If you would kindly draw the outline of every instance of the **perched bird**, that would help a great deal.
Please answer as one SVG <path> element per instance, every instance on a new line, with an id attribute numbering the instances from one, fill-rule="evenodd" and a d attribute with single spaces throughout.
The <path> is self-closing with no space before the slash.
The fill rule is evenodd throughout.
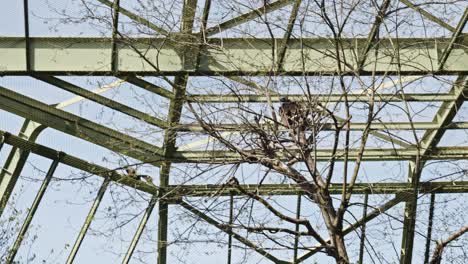
<path id="1" fill-rule="evenodd" d="M 132 168 L 133 167 L 128 167 L 127 169 L 126 167 L 127 176 L 128 176 L 134 179 L 139 180 L 143 180 L 152 185 L 154 185 L 153 181 L 151 177 L 147 175 L 138 175 L 136 169 Z"/>
<path id="2" fill-rule="evenodd" d="M 301 120 L 304 116 L 303 109 L 301 105 L 296 102 L 291 101 L 286 97 L 282 97 L 280 100 L 282 103 L 279 109 L 279 116 L 280 114 L 282 124 L 286 127 L 292 129 L 296 128 L 300 123 Z"/>
<path id="3" fill-rule="evenodd" d="M 295 102 L 290 101 L 288 98 L 284 97 L 279 100 L 283 103 L 279 109 L 279 114 L 281 118 L 281 122 L 285 127 L 289 129 L 289 133 L 291 137 L 298 141 L 304 141 L 305 131 L 309 127 L 309 122 L 308 118 L 309 114 L 308 108 L 307 108 L 302 104 Z"/>

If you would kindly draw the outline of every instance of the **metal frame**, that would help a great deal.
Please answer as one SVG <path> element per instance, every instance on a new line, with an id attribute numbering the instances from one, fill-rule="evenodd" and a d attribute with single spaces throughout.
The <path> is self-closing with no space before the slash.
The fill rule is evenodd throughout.
<path id="1" fill-rule="evenodd" d="M 222 75 L 258 90 L 260 85 L 239 76 L 262 76 L 272 73 L 291 75 L 336 74 L 337 69 L 320 67 L 309 64 L 306 72 L 293 65 L 301 45 L 316 59 L 326 60 L 330 39 L 296 39 L 291 35 L 302 0 L 279 0 L 231 19 L 212 27 L 206 27 L 212 1 L 205 1 L 200 32 L 194 32 L 194 18 L 198 0 L 184 0 L 180 32 L 170 32 L 120 6 L 119 1 L 97 0 L 112 9 L 113 27 L 111 38 L 32 38 L 29 33 L 28 0 L 24 0 L 25 36 L 18 38 L 0 37 L 0 75 L 27 75 L 152 125 L 164 131 L 163 147 L 158 147 L 7 89 L 0 86 L 0 108 L 26 119 L 19 137 L 0 130 L 0 148 L 5 144 L 14 146 L 0 175 L 0 215 L 4 210 L 30 152 L 53 160 L 49 170 L 8 257 L 7 264 L 12 262 L 57 166 L 61 163 L 104 178 L 100 188 L 66 262 L 72 264 L 110 182 L 115 182 L 151 194 L 151 199 L 124 258 L 123 263 L 129 262 L 154 208 L 158 203 L 158 264 L 167 264 L 167 241 L 169 205 L 180 206 L 226 233 L 228 237 L 228 263 L 231 263 L 233 238 L 275 263 L 291 263 L 279 259 L 183 200 L 184 197 L 206 197 L 215 193 L 230 198 L 230 222 L 233 217 L 233 197 L 244 195 L 229 185 L 221 190 L 219 185 L 170 185 L 170 171 L 172 163 L 223 163 L 238 162 L 238 154 L 228 151 L 181 151 L 176 148 L 178 132 L 201 132 L 201 126 L 181 124 L 181 112 L 186 102 L 209 103 L 248 102 L 253 103 L 278 102 L 282 95 L 273 92 L 271 97 L 251 95 L 186 94 L 189 76 Z M 430 245 L 435 197 L 435 193 L 468 193 L 468 182 L 420 182 L 422 168 L 416 166 L 430 160 L 468 160 L 468 147 L 437 147 L 438 143 L 447 129 L 468 129 L 468 122 L 453 122 L 456 113 L 468 98 L 468 90 L 465 76 L 468 72 L 468 56 L 463 51 L 468 42 L 463 30 L 468 20 L 468 8 L 455 28 L 407 0 L 399 0 L 403 4 L 452 33 L 452 37 L 443 39 L 398 39 L 397 47 L 391 46 L 393 39 L 379 39 L 379 30 L 391 1 L 386 0 L 381 4 L 368 38 L 340 40 L 347 60 L 356 62 L 354 70 L 348 69 L 340 74 L 379 75 L 417 75 L 432 74 L 458 75 L 457 81 L 448 94 L 378 94 L 376 102 L 443 102 L 432 122 L 376 123 L 371 126 L 373 135 L 400 146 L 393 148 L 366 149 L 362 160 L 410 160 L 408 183 L 357 183 L 352 192 L 365 195 L 363 217 L 342 231 L 347 234 L 361 227 L 360 257 L 358 261 L 363 262 L 366 223 L 398 204 L 405 202 L 405 213 L 402 237 L 401 263 L 411 263 L 419 193 L 431 193 L 431 200 L 425 257 L 427 261 Z M 52 128 L 139 160 L 160 167 L 160 186 L 153 186 L 130 178 L 108 169 L 33 142 L 41 131 L 48 127 Z M 53 75 L 111 75 L 170 100 L 167 120 L 152 116 L 65 81 Z M 291 14 L 282 39 L 230 39 L 212 38 L 217 34 L 292 4 Z M 120 14 L 155 31 L 159 38 L 133 40 L 150 53 L 160 51 L 168 54 L 157 60 L 133 59 L 140 51 L 131 49 L 121 41 L 118 28 Z M 287 184 L 264 184 L 260 185 L 241 185 L 245 190 L 254 191 L 261 195 L 281 195 L 298 196 L 296 214 L 300 216 L 302 190 L 299 186 Z M 413 145 L 385 134 L 390 130 L 414 130 L 426 130 L 420 145 Z M 395 194 L 395 198 L 372 211 L 367 211 L 368 196 L 376 194 Z M 144 80 L 144 76 L 176 76 L 170 91 Z M 397 69 L 392 62 L 395 58 L 411 52 L 429 54 Z M 293 263 L 301 263 L 318 251 L 316 249 L 298 257 L 297 248 L 300 237 L 296 236 Z M 319 95 L 315 98 L 322 103 L 343 102 L 342 94 Z M 219 131 L 241 132 L 244 127 L 234 124 L 217 124 Z M 327 161 L 331 158 L 332 150 L 317 150 L 317 161 Z M 350 94 L 347 99 L 354 102 L 368 102 L 367 94 Z M 257 62 L 249 63 L 238 58 L 253 54 L 262 57 Z M 345 188 L 339 183 L 332 183 L 329 192 L 339 194 Z M 205 45 L 223 43 L 224 54 L 220 54 Z M 362 131 L 365 127 L 364 123 L 351 123 L 350 130 Z M 306 100 L 302 94 L 287 95 L 295 101 Z M 375 56 L 388 56 L 389 62 L 376 62 Z M 348 159 L 356 159 L 358 151 L 351 148 Z M 60 58 L 53 63 L 48 58 L 53 51 Z M 276 61 L 276 68 L 265 67 L 265 62 Z M 77 60 L 75 65 L 65 65 L 66 60 Z M 75 47 L 85 47 L 87 52 L 81 53 Z M 335 159 L 340 160 L 343 153 L 337 152 Z M 160 43 L 159 48 L 154 48 L 154 43 Z M 334 130 L 329 124 L 326 130 Z M 268 53 L 274 48 L 274 55 Z M 229 60 L 231 64 L 222 63 Z"/>

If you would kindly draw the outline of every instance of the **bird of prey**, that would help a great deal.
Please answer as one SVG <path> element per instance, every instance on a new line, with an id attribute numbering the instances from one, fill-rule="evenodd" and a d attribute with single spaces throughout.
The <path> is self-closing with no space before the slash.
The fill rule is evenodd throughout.
<path id="1" fill-rule="evenodd" d="M 279 116 L 280 114 L 282 124 L 286 127 L 290 129 L 295 129 L 300 125 L 305 125 L 300 123 L 302 122 L 300 121 L 305 121 L 306 115 L 303 108 L 299 103 L 291 101 L 287 98 L 286 97 L 282 97 L 279 101 L 283 103 L 279 109 Z"/>

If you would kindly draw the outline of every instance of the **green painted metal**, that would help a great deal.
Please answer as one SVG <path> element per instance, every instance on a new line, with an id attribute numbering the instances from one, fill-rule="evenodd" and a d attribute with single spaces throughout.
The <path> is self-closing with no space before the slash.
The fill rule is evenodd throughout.
<path id="1" fill-rule="evenodd" d="M 196 94 L 192 95 L 187 95 L 187 101 L 198 103 L 205 103 L 240 102 L 263 103 L 268 102 L 269 99 L 273 102 L 279 102 L 280 98 L 287 96 L 291 101 L 305 101 L 308 99 L 302 94 L 292 94 L 272 95 L 268 98 L 262 95 L 248 94 L 231 95 L 201 94 Z M 376 102 L 428 102 L 451 101 L 456 99 L 453 94 L 431 93 L 418 94 L 408 93 L 403 94 L 376 94 L 374 100 Z M 317 94 L 312 96 L 312 99 L 322 103 L 343 102 L 343 94 Z M 369 98 L 367 94 L 348 94 L 347 97 L 350 102 L 369 102 Z"/>
<path id="2" fill-rule="evenodd" d="M 266 2 L 266 4 L 259 8 L 255 9 L 226 21 L 207 29 L 207 35 L 210 36 L 217 34 L 254 19 L 259 17 L 267 13 L 274 11 L 291 4 L 295 0 L 280 0 L 270 3 Z"/>
<path id="3" fill-rule="evenodd" d="M 378 11 L 373 25 L 371 29 L 365 44 L 362 50 L 359 51 L 360 56 L 359 61 L 359 67 L 363 67 L 365 63 L 370 50 L 374 46 L 378 46 L 378 42 L 376 42 L 376 38 L 377 38 L 379 32 L 380 26 L 384 20 L 386 13 L 391 1 L 389 0 L 385 0 L 381 5 L 379 10 Z"/>
<path id="4" fill-rule="evenodd" d="M 300 237 L 298 233 L 300 229 L 300 227 L 299 223 L 296 223 L 295 228 L 296 235 L 295 236 L 294 245 L 293 262 L 294 264 L 298 263 L 298 249 L 299 245 Z M 300 193 L 297 197 L 296 212 L 296 219 L 300 219 L 301 217 L 301 199 L 302 195 Z"/>
<path id="5" fill-rule="evenodd" d="M 29 26 L 30 28 L 29 17 L 29 2 L 28 0 L 24 0 L 23 3 L 24 19 L 24 23 L 25 43 L 25 56 L 26 66 L 26 70 L 29 71 L 31 70 L 31 59 L 30 40 L 30 33 Z"/>
<path id="6" fill-rule="evenodd" d="M 216 193 L 219 196 L 244 196 L 237 188 L 227 186 L 223 187 L 220 185 L 169 185 L 166 190 L 171 195 L 167 198 L 176 199 L 183 197 L 199 197 L 210 196 Z M 394 194 L 402 192 L 407 193 L 413 193 L 413 186 L 409 183 L 402 182 L 400 183 L 378 183 L 356 183 L 352 193 L 359 194 Z M 291 196 L 304 194 L 303 188 L 295 184 L 246 184 L 240 186 L 247 191 L 257 193 L 260 195 Z M 468 181 L 458 181 L 456 182 L 421 182 L 417 189 L 418 193 L 468 193 Z M 342 183 L 331 183 L 328 191 L 332 194 L 341 194 L 343 189 Z"/>
<path id="7" fill-rule="evenodd" d="M 62 153 L 61 163 L 88 173 L 106 178 L 106 177 L 110 177 L 112 181 L 134 188 L 141 191 L 157 195 L 159 190 L 157 186 L 150 185 L 142 181 L 139 181 L 116 172 L 116 171 L 94 164 L 90 163 L 81 159 L 39 144 L 34 143 L 0 130 L 0 136 L 5 137 L 5 143 L 13 146 L 24 152 L 29 152 L 51 159 L 55 159 L 59 153 Z"/>
<path id="8" fill-rule="evenodd" d="M 0 173 L 0 216 L 1 216 L 10 196 L 11 192 L 15 185 L 18 177 L 22 170 L 29 153 L 28 151 L 24 151 L 14 146 L 10 152 Z M 24 139 L 34 142 L 40 134 L 46 127 L 30 120 L 26 119 L 23 124 L 22 128 L 20 129 L 19 136 Z M 71 105 L 83 100 L 83 97 L 76 97 L 62 102 L 53 106 L 58 109 Z M 115 83 L 92 91 L 94 93 L 102 93 L 114 87 Z"/>
<path id="9" fill-rule="evenodd" d="M 278 49 L 278 52 L 277 69 L 282 70 L 283 65 L 290 38 L 291 38 L 292 31 L 297 17 L 300 6 L 301 6 L 302 0 L 295 0 L 294 4 L 292 8 L 291 12 L 286 29 L 286 30 L 283 36 L 284 41 L 283 41 Z"/>
<path id="10" fill-rule="evenodd" d="M 0 216 L 2 215 L 4 210 L 7 205 L 14 188 L 29 155 L 29 151 L 23 150 L 15 146 L 11 150 L 0 172 Z M 37 123 L 33 122 L 29 120 L 25 120 L 20 130 L 19 135 L 23 139 L 32 142 L 36 140 L 39 135 L 46 127 Z M 3 140 L 6 141 L 6 136 L 2 136 Z"/>
<path id="11" fill-rule="evenodd" d="M 436 152 L 436 147 L 446 130 L 446 126 L 451 123 L 457 112 L 464 102 L 464 96 L 468 90 L 468 86 L 466 80 L 466 76 L 460 75 L 455 81 L 450 92 L 456 96 L 455 101 L 443 102 L 432 121 L 439 124 L 439 129 L 427 130 L 420 141 L 420 149 L 414 160 L 410 161 L 408 180 L 413 186 L 414 190 L 417 190 L 426 156 L 435 152 Z M 402 243 L 400 261 L 403 264 L 408 264 L 412 262 L 417 209 L 418 196 L 416 191 L 413 191 L 412 198 L 405 204 L 405 212 L 403 222 Z M 453 150 L 457 147 L 449 147 Z"/>
<path id="12" fill-rule="evenodd" d="M 231 235 L 240 242 L 256 251 L 261 255 L 275 263 L 284 263 L 283 261 L 278 259 L 260 247 L 256 245 L 242 236 L 233 231 L 227 226 L 220 223 L 215 220 L 189 204 L 183 201 L 179 201 L 178 204 L 200 218 L 204 220 L 208 223 L 227 233 Z"/>
<path id="13" fill-rule="evenodd" d="M 456 28 L 455 32 L 454 32 L 449 44 L 448 45 L 444 50 L 440 57 L 439 64 L 439 70 L 444 68 L 445 64 L 453 49 L 456 44 L 460 44 L 461 40 L 462 42 L 463 40 L 462 36 L 461 38 L 462 32 L 468 20 L 468 8 L 465 8 L 465 11 Z"/>
<path id="14" fill-rule="evenodd" d="M 233 218 L 234 214 L 234 198 L 233 194 L 230 194 L 229 197 L 229 218 L 228 223 L 230 228 L 228 228 L 232 231 Z M 228 233 L 228 241 L 227 260 L 227 264 L 231 264 L 232 262 L 232 233 Z"/>
<path id="15" fill-rule="evenodd" d="M 165 156 L 167 161 L 162 164 L 160 170 L 160 186 L 163 188 L 159 195 L 163 198 L 165 196 L 164 187 L 168 186 L 171 163 L 171 158 L 176 149 L 175 147 L 177 138 L 177 131 L 173 130 L 166 130 L 164 138 L 164 143 L 163 147 Z M 158 264 L 165 264 L 167 260 L 167 236 L 168 214 L 168 203 L 160 199 L 158 210 Z M 175 98 L 170 103 L 168 117 L 169 124 L 172 126 L 179 123 L 185 95 L 185 89 L 188 77 L 177 77 L 174 82 L 174 92 Z"/>
<path id="16" fill-rule="evenodd" d="M 186 94 L 186 88 L 188 80 L 188 75 L 184 74 L 175 78 L 173 85 L 173 90 L 174 98 L 170 101 L 168 117 L 168 121 L 170 128 L 179 124 Z M 157 249 L 158 253 L 157 260 L 158 264 L 167 264 L 168 230 L 168 214 L 169 206 L 165 199 L 160 199 L 158 210 L 158 244 Z M 192 35 L 197 5 L 198 0 L 184 0 L 181 23 L 181 33 L 185 43 L 193 43 L 196 39 Z M 171 129 L 166 131 L 164 137 L 163 149 L 166 159 L 172 156 L 176 149 L 177 131 Z M 185 68 L 188 64 L 193 63 L 199 64 L 199 50 L 196 51 L 197 57 L 193 59 L 194 54 L 191 52 L 196 52 L 187 44 L 177 47 L 182 50 L 181 57 L 182 67 Z M 169 180 L 171 163 L 169 160 L 162 164 L 160 171 L 160 186 L 163 188 L 159 194 L 159 198 L 164 198 L 166 193 L 163 189 L 169 185 Z M 204 6 L 209 9 L 209 4 Z"/>
<path id="17" fill-rule="evenodd" d="M 119 12 L 125 15 L 129 18 L 139 23 L 140 24 L 145 26 L 161 34 L 165 35 L 169 34 L 169 32 L 146 19 L 145 19 L 122 7 L 119 7 Z M 109 7 L 113 7 L 114 3 L 110 1 L 106 0 L 96 0 L 98 1 L 105 5 Z"/>
<path id="18" fill-rule="evenodd" d="M 158 200 L 159 199 L 157 195 L 153 195 L 150 201 L 148 206 L 145 211 L 139 224 L 135 234 L 130 244 L 122 262 L 122 264 L 128 264 L 130 261 L 136 247 L 140 238 L 149 219 L 156 204 Z"/>
<path id="19" fill-rule="evenodd" d="M 109 185 L 110 181 L 111 181 L 109 177 L 106 177 L 103 182 L 92 205 L 84 223 L 71 250 L 66 262 L 67 264 L 71 264 L 74 262 L 75 258 L 89 228 L 101 202 Z"/>
<path id="20" fill-rule="evenodd" d="M 119 37 L 119 33 L 118 29 L 119 21 L 119 17 L 120 11 L 119 13 L 120 5 L 120 0 L 114 0 L 112 7 L 112 41 L 111 43 L 112 47 L 111 56 L 111 71 L 113 72 L 117 72 L 118 62 L 117 37 L 118 39 Z"/>
<path id="21" fill-rule="evenodd" d="M 57 157 L 53 161 L 45 177 L 42 184 L 39 189 L 33 202 L 23 223 L 16 239 L 12 247 L 9 251 L 8 256 L 5 263 L 8 264 L 12 264 L 19 248 L 23 240 L 36 212 L 43 197 L 49 184 L 63 154 L 59 152 Z"/>
<path id="22" fill-rule="evenodd" d="M 432 233 L 433 221 L 435 205 L 435 193 L 431 193 L 430 196 L 430 203 L 429 207 L 428 224 L 426 239 L 425 250 L 424 259 L 424 263 L 429 263 L 430 247 L 432 239 Z"/>
<path id="23" fill-rule="evenodd" d="M 131 73 L 143 75 L 265 75 L 271 71 L 272 63 L 279 59 L 269 51 L 274 47 L 278 47 L 282 39 L 237 38 L 219 39 L 207 39 L 207 44 L 201 51 L 195 38 L 181 46 L 181 38 L 186 40 L 192 38 L 190 34 L 177 34 L 168 38 L 134 39 L 131 46 L 127 43 L 118 43 L 116 49 L 118 53 L 118 63 L 116 71 L 112 71 L 111 63 L 112 51 L 112 38 L 30 38 L 30 48 L 34 58 L 32 73 L 44 73 L 56 75 L 105 75 Z M 441 54 L 451 43 L 451 38 L 417 38 L 381 39 L 377 50 L 368 51 L 366 63 L 360 71 L 356 65 L 351 65 L 343 70 L 343 74 L 377 75 L 384 74 L 414 75 L 435 74 L 444 74 L 451 75 L 468 73 L 468 57 L 463 48 L 468 42 L 468 38 L 462 36 L 458 45 L 454 45 L 441 71 L 437 68 L 439 63 L 437 54 Z M 328 55 L 334 53 L 333 45 L 334 39 L 290 39 L 288 51 L 285 56 L 281 73 L 293 75 L 335 74 L 338 70 L 334 56 Z M 0 75 L 22 75 L 27 74 L 24 56 L 25 38 L 3 37 L 0 40 Z M 343 48 L 343 55 L 349 63 L 357 60 L 356 50 L 361 50 L 365 47 L 367 39 L 340 39 L 340 44 Z M 199 64 L 194 54 L 186 55 L 187 49 L 200 50 Z M 396 40 L 399 44 L 397 49 L 393 44 Z M 397 56 L 401 63 L 395 63 Z M 303 54 L 307 55 L 303 62 Z M 396 66 L 401 64 L 401 69 Z"/>
<path id="24" fill-rule="evenodd" d="M 361 225 L 360 243 L 359 256 L 358 260 L 358 264 L 363 264 L 364 253 L 366 236 L 365 229 L 366 231 L 366 223 L 363 223 L 362 227 Z M 363 212 L 362 219 L 365 219 L 367 215 L 368 199 L 368 194 L 367 192 L 364 196 L 363 208 Z"/>
<path id="25" fill-rule="evenodd" d="M 457 30 L 456 29 L 444 21 L 442 19 L 438 18 L 429 12 L 416 5 L 411 2 L 407 0 L 398 0 L 403 3 L 409 7 L 416 11 L 431 21 L 452 32 L 454 32 Z"/>
<path id="26" fill-rule="evenodd" d="M 88 141 L 123 154 L 155 165 L 165 159 L 161 156 L 162 150 L 158 147 L 150 144 L 117 131 L 64 111 L 52 107 L 41 102 L 2 87 L 0 87 L 0 108 L 28 119 Z"/>
<path id="27" fill-rule="evenodd" d="M 244 160 L 239 154 L 233 151 L 215 150 L 210 151 L 177 151 L 169 158 L 171 162 L 178 163 L 205 163 L 209 164 L 226 163 L 236 163 Z M 404 149 L 380 148 L 368 148 L 364 150 L 363 159 L 365 161 L 400 160 L 409 160 L 413 159 L 418 155 L 419 151 L 416 147 Z M 421 156 L 422 159 L 427 160 L 460 160 L 468 158 L 468 147 L 438 147 L 432 149 Z M 316 161 L 329 161 L 333 153 L 332 149 L 318 149 L 316 152 Z M 349 160 L 351 161 L 356 159 L 359 153 L 359 149 L 353 148 L 349 150 Z M 263 157 L 262 151 L 258 150 L 246 150 L 245 152 L 253 155 L 258 159 Z M 344 156 L 344 150 L 336 150 L 336 161 L 342 161 Z M 285 159 L 282 153 L 278 153 L 280 159 Z M 291 150 L 293 154 L 296 150 Z"/>
<path id="28" fill-rule="evenodd" d="M 73 84 L 52 76 L 42 75 L 36 75 L 35 78 L 82 97 L 120 112 L 155 126 L 162 128 L 167 128 L 168 126 L 166 121 L 143 112 L 137 110 L 130 107 L 126 105 L 92 92 Z"/>
<path id="29" fill-rule="evenodd" d="M 126 75 L 121 78 L 126 81 L 128 81 L 127 82 L 142 88 L 148 91 L 152 92 L 169 99 L 174 99 L 174 94 L 171 92 L 165 89 L 154 84 L 144 80 L 135 76 L 127 75 Z"/>
<path id="30" fill-rule="evenodd" d="M 158 194 L 159 187 L 149 185 L 141 181 L 138 181 L 117 173 L 112 170 L 90 163 L 65 153 L 61 162 L 66 165 L 93 174 L 104 177 L 110 176 L 113 181 L 152 194 Z M 31 152 L 44 157 L 51 159 L 57 156 L 58 151 L 29 141 L 2 131 L 0 131 L 0 137 L 4 137 L 4 142 L 26 152 Z M 166 195 L 171 194 L 172 196 L 165 196 L 170 200 L 182 196 L 208 196 L 219 191 L 220 185 L 168 185 L 165 189 Z M 412 190 L 412 183 L 357 183 L 354 189 L 355 193 L 389 194 L 401 191 L 408 192 Z M 249 191 L 257 191 L 263 195 L 294 195 L 303 192 L 299 186 L 292 184 L 263 184 L 260 186 L 253 184 L 243 186 L 243 188 Z M 419 192 L 424 193 L 434 192 L 437 193 L 459 193 L 468 192 L 468 183 L 463 181 L 458 182 L 421 182 L 419 188 Z M 218 193 L 221 195 L 228 195 L 231 193 L 235 195 L 241 195 L 235 188 L 227 187 Z M 332 183 L 330 186 L 330 193 L 340 193 L 343 186 L 339 183 Z"/>
<path id="31" fill-rule="evenodd" d="M 383 122 L 377 123 L 371 123 L 370 129 L 373 130 L 429 130 L 437 129 L 441 126 L 435 122 L 412 122 L 414 123 L 406 122 Z M 239 124 L 213 124 L 214 130 L 219 131 L 252 131 L 252 126 L 257 126 L 252 119 L 252 125 L 247 125 Z M 175 128 L 175 129 L 179 131 L 190 132 L 207 132 L 200 125 L 182 124 Z M 443 127 L 446 129 L 468 129 L 468 122 L 453 122 Z M 350 123 L 350 130 L 361 131 L 365 129 L 367 125 L 366 123 Z M 324 123 L 323 126 L 323 130 L 326 131 L 332 130 L 332 131 L 336 130 L 334 124 L 330 123 Z M 288 131 L 285 127 L 284 129 L 280 129 L 280 130 Z M 339 125 L 343 125 L 343 123 L 339 123 Z"/>
<path id="32" fill-rule="evenodd" d="M 301 0 L 280 0 L 239 16 L 207 29 L 210 0 L 206 1 L 203 13 L 201 34 L 193 34 L 193 22 L 197 1 L 184 0 L 181 33 L 170 33 L 160 27 L 120 6 L 118 1 L 97 0 L 113 9 L 114 30 L 111 38 L 29 38 L 27 21 L 25 38 L 0 38 L 0 75 L 42 74 L 71 75 L 113 75 L 171 100 L 168 121 L 141 115 L 138 111 L 86 92 L 83 88 L 66 85 L 82 96 L 126 113 L 166 129 L 163 148 L 156 147 L 119 134 L 86 120 L 60 112 L 54 112 L 27 98 L 3 95 L 5 91 L 0 88 L 0 108 L 45 124 L 59 130 L 155 165 L 161 165 L 161 188 L 135 181 L 112 171 L 64 154 L 63 163 L 104 177 L 152 194 L 152 200 L 163 199 L 159 208 L 158 263 L 165 264 L 167 251 L 168 205 L 177 202 L 196 215 L 231 235 L 220 223 L 180 200 L 187 196 L 207 196 L 219 191 L 220 185 L 169 185 L 170 166 L 174 162 L 213 163 L 236 162 L 240 160 L 236 153 L 225 151 L 177 151 L 175 145 L 178 131 L 201 132 L 200 126 L 180 125 L 180 114 L 184 101 L 207 103 L 238 102 L 277 102 L 282 95 L 273 93 L 271 98 L 255 95 L 185 95 L 185 88 L 189 75 L 223 75 L 245 82 L 241 77 L 230 75 L 269 75 L 277 62 L 280 70 L 274 73 L 289 75 L 336 74 L 336 59 L 325 56 L 336 43 L 331 39 L 289 39 Z M 427 193 L 468 192 L 468 184 L 464 182 L 419 182 L 422 170 L 416 169 L 429 159 L 468 159 L 468 147 L 436 147 L 446 129 L 468 129 L 468 122 L 451 122 L 457 110 L 468 97 L 463 75 L 450 94 L 430 94 L 380 95 L 375 100 L 379 102 L 443 102 L 433 122 L 418 122 L 411 124 L 405 122 L 372 124 L 373 135 L 403 147 L 395 149 L 366 149 L 365 159 L 370 161 L 393 160 L 410 160 L 413 165 L 409 171 L 410 183 L 359 183 L 353 191 L 357 194 L 396 193 L 397 197 L 369 214 L 364 213 L 363 218 L 343 231 L 347 234 L 364 224 L 400 202 L 406 201 L 402 249 L 402 264 L 411 262 L 418 193 Z M 344 74 L 376 75 L 391 74 L 408 75 L 441 74 L 454 75 L 468 73 L 468 56 L 465 51 L 468 41 L 462 30 L 468 18 L 468 8 L 456 28 L 406 0 L 400 1 L 437 24 L 454 33 L 451 39 L 399 39 L 396 50 L 388 38 L 374 42 L 390 1 L 384 0 L 367 39 L 342 39 L 338 44 L 344 48 L 343 56 L 351 65 Z M 280 39 L 205 39 L 211 36 L 288 5 L 295 2 L 284 37 Z M 117 26 L 119 13 L 154 30 L 166 38 L 146 39 L 134 39 L 136 46 L 131 47 L 118 40 Z M 25 161 L 29 151 L 53 159 L 59 152 L 0 131 L 5 143 L 15 146 Z M 302 189 L 295 185 L 272 184 L 268 185 L 242 185 L 247 189 L 266 195 L 302 195 Z M 410 130 L 414 129 L 426 130 L 420 145 L 413 146 L 376 130 Z M 173 93 L 142 79 L 136 75 L 177 75 Z M 128 263 L 154 207 L 151 201 L 122 263 Z M 342 102 L 342 95 L 318 95 L 317 100 L 324 102 Z M 218 124 L 219 130 L 238 131 L 244 128 L 233 124 Z M 327 161 L 330 157 L 331 150 L 321 149 L 317 160 Z M 367 95 L 349 95 L 350 101 L 367 102 Z M 217 194 L 234 196 L 242 194 L 228 187 Z M 332 194 L 342 193 L 342 184 L 332 184 L 329 189 Z M 297 259 L 297 241 L 294 259 L 299 263 L 314 254 L 313 250 Z M 0 190 L 12 189 L 11 185 L 1 177 Z M 351 130 L 363 130 L 365 123 L 352 123 Z M 302 71 L 301 54 L 306 53 L 306 71 Z M 243 243 L 260 253 L 263 249 L 244 241 Z M 287 263 L 272 256 L 265 256 L 275 263 Z M 304 95 L 289 95 L 294 100 L 304 100 Z M 143 59 L 140 52 L 148 49 L 149 56 Z M 61 80 L 53 78 L 54 85 L 59 86 Z M 302 51 L 300 44 L 305 44 L 307 48 Z M 351 160 L 357 151 L 352 149 Z M 160 48 L 147 48 L 154 44 Z M 2 190 L 2 200 L 7 197 Z M 362 261 L 362 239 L 360 261 Z M 260 88 L 254 82 L 252 87 Z M 15 168 L 20 174 L 20 166 Z"/>

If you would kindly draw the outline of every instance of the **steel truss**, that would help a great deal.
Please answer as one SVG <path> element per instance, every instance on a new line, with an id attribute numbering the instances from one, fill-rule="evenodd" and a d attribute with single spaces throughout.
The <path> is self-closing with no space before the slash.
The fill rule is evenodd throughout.
<path id="1" fill-rule="evenodd" d="M 426 193 L 431 195 L 431 204 L 426 252 L 427 261 L 430 243 L 435 196 L 440 193 L 468 193 L 468 182 L 421 182 L 422 164 L 430 160 L 467 160 L 468 147 L 437 147 L 438 143 L 448 129 L 468 129 L 468 122 L 453 122 L 454 117 L 468 96 L 468 89 L 465 76 L 468 72 L 467 37 L 462 32 L 468 19 L 468 8 L 455 28 L 407 0 L 399 1 L 426 18 L 453 33 L 452 38 L 429 38 L 379 39 L 376 46 L 378 32 L 390 1 L 384 0 L 367 39 L 340 39 L 345 60 L 352 62 L 347 70 L 339 72 L 329 47 L 336 39 L 292 39 L 291 35 L 301 0 L 279 0 L 209 28 L 207 24 L 211 1 L 206 1 L 203 11 L 202 32 L 194 32 L 194 18 L 198 0 L 185 0 L 180 32 L 170 32 L 120 6 L 119 1 L 97 0 L 113 9 L 113 27 L 112 38 L 34 38 L 29 36 L 28 5 L 25 0 L 25 37 L 0 37 L 0 76 L 26 75 L 77 95 L 82 99 L 90 100 L 157 127 L 165 132 L 163 146 L 159 147 L 62 110 L 60 104 L 52 106 L 0 86 L 0 108 L 25 118 L 25 122 L 18 136 L 0 130 L 0 148 L 6 144 L 13 147 L 0 174 L 0 216 L 4 210 L 30 152 L 51 159 L 52 163 L 7 259 L 7 263 L 12 263 L 57 166 L 60 163 L 103 178 L 102 184 L 68 257 L 67 263 L 73 263 L 81 244 L 111 181 L 150 194 L 151 199 L 124 258 L 123 263 L 129 262 L 152 212 L 158 202 L 158 264 L 167 263 L 168 204 L 178 205 L 229 235 L 228 263 L 231 262 L 232 237 L 275 263 L 301 263 L 318 251 L 314 249 L 299 257 L 295 248 L 294 262 L 279 259 L 246 238 L 191 205 L 184 198 L 210 196 L 214 194 L 231 197 L 231 222 L 232 218 L 232 197 L 245 195 L 235 188 L 216 185 L 169 185 L 171 165 L 175 163 L 235 163 L 240 161 L 239 155 L 229 151 L 195 151 L 177 150 L 176 145 L 179 131 L 197 133 L 204 131 L 201 126 L 180 123 L 182 107 L 189 102 L 208 103 L 248 102 L 253 103 L 278 102 L 283 95 L 273 93 L 271 97 L 250 94 L 232 95 L 200 94 L 186 94 L 189 76 L 223 76 L 247 85 L 258 85 L 239 76 L 262 76 L 273 73 L 286 76 L 335 74 L 348 75 L 456 75 L 457 79 L 449 93 L 378 94 L 375 100 L 379 102 L 442 102 L 433 122 L 386 122 L 371 124 L 372 134 L 399 147 L 365 149 L 363 161 L 400 160 L 410 161 L 408 183 L 357 183 L 352 192 L 365 195 L 365 207 L 362 218 L 344 229 L 345 235 L 360 228 L 362 236 L 360 260 L 362 259 L 366 223 L 401 203 L 406 203 L 400 263 L 411 263 L 412 257 L 418 194 Z M 132 179 L 115 171 L 33 142 L 45 128 L 52 128 L 160 168 L 160 186 L 154 186 Z M 166 121 L 99 95 L 101 91 L 90 91 L 59 78 L 60 75 L 79 75 L 113 76 L 170 100 L 170 105 Z M 284 38 L 274 39 L 228 39 L 212 38 L 216 34 L 288 5 L 293 5 Z M 132 47 L 120 38 L 117 25 L 121 14 L 167 37 L 152 39 L 133 39 Z M 260 195 L 279 195 L 298 196 L 298 211 L 303 190 L 295 184 L 264 184 L 260 185 L 241 185 L 245 190 L 254 191 Z M 419 148 L 388 135 L 385 130 L 425 130 Z M 141 76 L 175 76 L 172 92 L 147 81 Z M 391 194 L 395 197 L 371 211 L 366 210 L 369 195 Z M 320 102 L 343 102 L 342 94 L 320 94 L 315 97 Z M 243 131 L 244 127 L 234 124 L 216 124 L 218 131 Z M 333 154 L 332 150 L 318 150 L 317 160 L 328 161 Z M 350 94 L 347 99 L 353 102 L 368 102 L 366 94 Z M 329 190 L 333 194 L 341 194 L 344 186 L 340 183 L 332 183 Z M 350 123 L 350 130 L 362 131 L 367 125 L 363 123 Z M 298 65 L 303 52 L 307 53 L 306 70 Z M 396 56 L 410 62 L 398 68 L 394 60 Z M 357 159 L 358 149 L 350 149 L 349 160 Z M 303 94 L 287 95 L 295 101 L 305 100 Z M 338 160 L 343 159 L 344 154 L 339 152 L 334 154 Z M 333 125 L 327 124 L 324 130 L 334 130 Z M 271 61 L 277 62 L 275 68 L 271 68 Z M 143 50 L 149 59 L 140 56 Z M 222 46 L 222 50 L 218 49 L 212 46 Z M 314 64 L 318 59 L 322 65 Z"/>

